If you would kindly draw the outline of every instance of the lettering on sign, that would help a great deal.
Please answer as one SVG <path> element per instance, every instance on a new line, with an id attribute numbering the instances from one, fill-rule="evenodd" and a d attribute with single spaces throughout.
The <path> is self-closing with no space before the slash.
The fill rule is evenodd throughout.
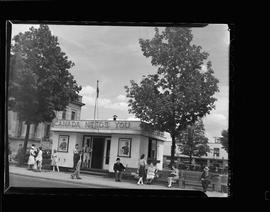
<path id="1" fill-rule="evenodd" d="M 128 129 L 132 126 L 130 126 L 130 122 L 122 121 L 115 122 L 103 121 L 68 121 L 60 120 L 54 123 L 54 126 L 59 127 L 67 127 L 78 128 L 103 129 Z M 135 128 L 139 128 L 139 125 L 135 127 Z"/>

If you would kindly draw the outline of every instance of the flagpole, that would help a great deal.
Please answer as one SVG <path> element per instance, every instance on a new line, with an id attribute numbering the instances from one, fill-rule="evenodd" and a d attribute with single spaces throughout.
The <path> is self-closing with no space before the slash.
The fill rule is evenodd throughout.
<path id="1" fill-rule="evenodd" d="M 96 116 L 97 110 L 98 104 L 97 106 L 98 101 L 98 97 L 99 93 L 98 82 L 99 82 L 97 79 L 97 90 L 96 91 L 97 93 L 95 101 L 94 114 L 94 126 L 96 126 Z"/>

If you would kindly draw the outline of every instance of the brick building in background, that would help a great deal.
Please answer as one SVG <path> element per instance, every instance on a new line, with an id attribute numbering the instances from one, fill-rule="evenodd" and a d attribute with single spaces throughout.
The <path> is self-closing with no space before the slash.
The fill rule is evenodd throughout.
<path id="1" fill-rule="evenodd" d="M 8 111 L 8 140 L 10 149 L 12 153 L 12 157 L 16 156 L 20 144 L 23 145 L 26 132 L 26 126 L 23 122 L 18 119 L 17 113 L 12 111 Z M 29 148 L 33 143 L 37 146 L 41 146 L 45 149 L 51 149 L 52 142 L 51 137 L 52 133 L 51 132 L 51 123 L 44 122 L 37 125 L 32 124 L 30 128 L 28 146 Z M 71 102 L 66 108 L 66 110 L 56 112 L 56 118 L 55 120 L 59 119 L 70 120 L 80 120 L 81 112 L 81 107 L 85 105 L 82 101 L 82 96 L 79 96 L 78 101 Z"/>

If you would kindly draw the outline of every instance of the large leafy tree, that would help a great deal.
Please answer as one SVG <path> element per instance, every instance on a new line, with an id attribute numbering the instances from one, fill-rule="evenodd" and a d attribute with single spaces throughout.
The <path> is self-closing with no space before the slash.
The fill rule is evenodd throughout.
<path id="1" fill-rule="evenodd" d="M 61 50 L 57 37 L 52 35 L 51 31 L 47 25 L 40 25 L 39 28 L 32 27 L 27 31 L 14 36 L 12 41 L 10 67 L 9 94 L 9 109 L 18 113 L 18 118 L 26 124 L 26 133 L 24 141 L 23 154 L 25 154 L 29 136 L 30 125 L 42 122 L 51 122 L 56 116 L 55 112 L 64 110 L 70 101 L 75 101 L 78 97 L 78 93 L 81 89 L 72 75 L 70 74 L 69 69 L 74 66 L 73 62 L 69 60 L 65 53 Z"/>
<path id="2" fill-rule="evenodd" d="M 182 154 L 189 156 L 189 161 L 191 165 L 192 161 L 192 160 L 194 156 L 200 157 L 205 155 L 206 156 L 207 156 L 207 152 L 210 152 L 210 149 L 207 143 L 208 143 L 208 139 L 205 135 L 205 130 L 203 122 L 200 118 L 193 126 L 188 126 L 187 129 L 182 132 L 181 133 L 179 137 L 180 141 L 179 149 Z"/>
<path id="3" fill-rule="evenodd" d="M 149 129 L 169 132 L 172 138 L 171 155 L 171 162 L 174 162 L 175 152 L 175 138 L 189 125 L 193 125 L 198 119 L 210 113 L 211 110 L 215 108 L 214 104 L 216 100 L 213 96 L 218 90 L 218 81 L 213 75 L 214 72 L 212 68 L 211 62 L 207 60 L 209 54 L 201 50 L 201 46 L 197 46 L 191 43 L 193 36 L 190 28 L 171 27 L 167 27 L 160 33 L 158 28 L 155 28 L 155 35 L 151 40 L 147 39 L 139 39 L 140 46 L 145 57 L 150 57 L 152 65 L 157 67 L 157 73 L 145 76 L 139 84 L 131 80 L 131 87 L 125 86 L 130 107 L 129 112 L 134 113 L 136 117 L 142 120 L 142 127 Z M 206 70 L 202 69 L 206 64 Z"/>
<path id="4" fill-rule="evenodd" d="M 223 147 L 226 151 L 227 153 L 228 151 L 228 130 L 223 130 L 221 133 L 222 137 L 220 137 L 220 140 Z"/>

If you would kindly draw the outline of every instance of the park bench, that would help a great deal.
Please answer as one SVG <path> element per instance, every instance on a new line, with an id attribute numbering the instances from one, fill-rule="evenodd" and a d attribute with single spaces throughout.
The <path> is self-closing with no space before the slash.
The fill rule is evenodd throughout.
<path id="1" fill-rule="evenodd" d="M 190 186 L 194 188 L 202 190 L 201 180 L 200 179 L 202 172 L 196 171 L 181 171 L 180 176 L 179 186 L 185 188 L 186 186 Z M 217 175 L 219 174 L 210 173 L 210 185 L 208 186 L 208 190 L 217 191 L 222 191 L 222 186 L 225 187 L 224 191 L 226 188 L 227 184 L 226 177 L 223 177 L 223 185 L 221 182 L 221 176 Z"/>

